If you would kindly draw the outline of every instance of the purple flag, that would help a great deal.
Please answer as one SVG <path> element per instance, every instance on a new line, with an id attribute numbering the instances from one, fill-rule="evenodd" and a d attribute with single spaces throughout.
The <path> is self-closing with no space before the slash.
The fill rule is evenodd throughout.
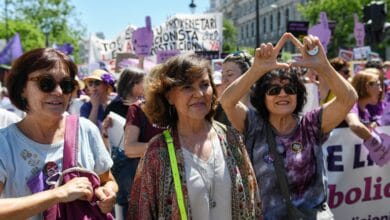
<path id="1" fill-rule="evenodd" d="M 73 51 L 74 48 L 73 47 L 71 43 L 65 43 L 65 44 L 55 47 L 54 48 L 66 54 L 67 55 L 71 55 Z"/>
<path id="2" fill-rule="evenodd" d="M 23 54 L 21 42 L 20 37 L 18 33 L 16 33 L 14 37 L 8 41 L 7 45 L 4 48 L 0 53 L 0 64 L 8 64 L 8 65 L 12 64 L 12 61 L 16 59 Z"/>

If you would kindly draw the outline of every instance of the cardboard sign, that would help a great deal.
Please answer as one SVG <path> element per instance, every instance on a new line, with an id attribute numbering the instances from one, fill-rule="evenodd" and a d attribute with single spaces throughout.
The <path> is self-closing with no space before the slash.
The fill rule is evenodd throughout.
<path id="1" fill-rule="evenodd" d="M 157 62 L 158 64 L 163 63 L 168 60 L 168 59 L 177 55 L 181 53 L 180 52 L 179 50 L 168 50 L 166 51 L 157 51 L 156 54 L 157 58 Z"/>
<path id="2" fill-rule="evenodd" d="M 331 35 L 331 31 L 329 28 L 327 16 L 325 12 L 320 12 L 320 23 L 310 28 L 309 27 L 308 33 L 319 38 L 325 50 L 326 53 L 327 51 L 327 45 L 329 44 Z"/>
<path id="3" fill-rule="evenodd" d="M 356 46 L 358 47 L 362 47 L 364 46 L 365 32 L 365 28 L 363 23 L 359 22 L 358 17 L 358 16 L 355 12 L 354 17 L 354 34 L 356 42 Z"/>
<path id="4" fill-rule="evenodd" d="M 338 57 L 342 58 L 346 61 L 348 62 L 353 60 L 353 51 L 342 49 L 340 49 L 339 52 Z"/>
<path id="5" fill-rule="evenodd" d="M 369 46 L 365 46 L 363 47 L 355 48 L 353 49 L 354 59 L 357 60 L 365 60 L 369 58 L 369 54 L 371 53 L 371 47 Z"/>
<path id="6" fill-rule="evenodd" d="M 150 16 L 146 16 L 146 25 L 145 27 L 137 28 L 132 34 L 132 40 L 135 52 L 138 56 L 147 56 L 150 54 L 152 46 L 153 46 L 153 33 L 151 25 L 151 20 Z"/>

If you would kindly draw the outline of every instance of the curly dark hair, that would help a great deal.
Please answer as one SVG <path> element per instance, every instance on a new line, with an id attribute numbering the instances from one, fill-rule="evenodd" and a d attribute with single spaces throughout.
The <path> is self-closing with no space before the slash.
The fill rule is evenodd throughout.
<path id="1" fill-rule="evenodd" d="M 38 48 L 29 51 L 25 53 L 21 56 L 13 63 L 10 74 L 7 81 L 7 88 L 9 93 L 9 97 L 12 103 L 19 109 L 23 111 L 28 111 L 28 104 L 26 99 L 22 97 L 22 92 L 26 86 L 28 79 L 28 77 L 30 74 L 39 70 L 50 70 L 55 68 L 59 65 L 63 66 L 64 71 L 66 71 L 73 80 L 78 72 L 77 65 L 66 55 L 60 51 L 52 48 Z"/>
<path id="2" fill-rule="evenodd" d="M 296 88 L 297 94 L 297 105 L 293 113 L 298 115 L 302 110 L 307 98 L 307 92 L 303 82 L 299 77 L 297 73 L 295 68 L 290 68 L 288 69 L 284 69 L 274 70 L 267 73 L 258 80 L 252 88 L 250 96 L 250 101 L 253 106 L 264 119 L 268 119 L 269 115 L 269 111 L 266 107 L 265 100 L 266 93 L 271 86 L 272 86 L 271 82 L 275 79 L 285 80 L 289 80 L 292 85 Z"/>
<path id="3" fill-rule="evenodd" d="M 199 77 L 206 71 L 210 79 L 210 83 L 213 91 L 211 107 L 210 112 L 206 115 L 206 119 L 210 121 L 214 115 L 217 103 L 216 88 L 212 76 L 211 66 L 209 61 L 192 53 L 187 53 L 170 58 L 164 63 L 154 67 L 145 79 L 144 89 L 145 103 L 142 107 L 143 110 L 151 122 L 162 127 L 176 127 L 178 119 L 177 113 L 167 100 L 166 95 L 170 90 L 172 88 L 178 86 L 187 84 L 192 82 Z"/>

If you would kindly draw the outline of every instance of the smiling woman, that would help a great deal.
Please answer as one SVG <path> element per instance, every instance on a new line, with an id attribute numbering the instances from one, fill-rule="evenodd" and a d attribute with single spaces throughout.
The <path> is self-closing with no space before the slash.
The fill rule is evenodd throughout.
<path id="1" fill-rule="evenodd" d="M 152 123 L 169 128 L 163 132 L 167 135 L 166 139 L 161 134 L 156 136 L 149 142 L 147 150 L 138 167 L 131 194 L 129 208 L 130 219 L 155 219 L 159 218 L 172 219 L 178 219 L 184 216 L 194 219 L 259 219 L 260 211 L 256 182 L 252 168 L 241 138 L 235 130 L 213 120 L 216 102 L 216 89 L 212 79 L 211 69 L 209 61 L 201 58 L 194 54 L 184 54 L 171 58 L 166 62 L 155 67 L 146 79 L 144 111 Z M 177 173 L 172 172 L 177 169 Z"/>
<path id="2" fill-rule="evenodd" d="M 275 47 L 271 43 L 263 44 L 256 49 L 254 62 L 250 69 L 232 83 L 223 93 L 220 101 L 233 127 L 243 134 L 246 141 L 246 147 L 254 167 L 263 207 L 265 219 L 317 219 L 316 215 L 321 215 L 323 219 L 332 219 L 332 215 L 326 205 L 327 197 L 324 163 L 321 146 L 327 138 L 330 131 L 342 121 L 356 99 L 356 94 L 351 85 L 334 70 L 327 60 L 324 50 L 318 38 L 311 36 L 306 36 L 303 44 L 290 34 L 286 32 Z M 300 116 L 303 105 L 306 100 L 306 91 L 304 85 L 293 68 L 298 66 L 313 69 L 326 80 L 337 97 L 326 105 Z M 301 61 L 290 64 L 278 62 L 277 57 L 286 40 L 290 40 L 299 49 L 303 57 Z M 255 109 L 249 108 L 239 101 L 251 89 L 251 103 Z M 319 51 L 315 53 L 307 53 L 315 48 Z"/>
<path id="3" fill-rule="evenodd" d="M 87 119 L 79 119 L 78 127 L 73 127 L 74 131 L 78 136 L 76 143 L 79 147 L 76 156 L 78 165 L 99 176 L 101 185 L 92 186 L 91 182 L 85 177 L 75 177 L 63 185 L 59 185 L 62 178 L 54 178 L 62 175 L 59 169 L 63 164 L 64 156 L 65 129 L 70 127 L 64 122 L 67 118 L 66 110 L 76 83 L 75 78 L 77 67 L 70 58 L 61 52 L 51 48 L 39 48 L 27 52 L 17 59 L 12 66 L 7 85 L 10 99 L 15 106 L 27 113 L 24 119 L 1 130 L 0 135 L 0 219 L 42 219 L 45 212 L 51 207 L 61 203 L 68 203 L 77 200 L 88 200 L 87 205 L 93 198 L 97 199 L 101 215 L 105 217 L 111 211 L 114 204 L 117 186 L 110 172 L 112 161 L 104 145 L 97 127 Z M 45 181 L 51 179 L 56 181 Z"/>

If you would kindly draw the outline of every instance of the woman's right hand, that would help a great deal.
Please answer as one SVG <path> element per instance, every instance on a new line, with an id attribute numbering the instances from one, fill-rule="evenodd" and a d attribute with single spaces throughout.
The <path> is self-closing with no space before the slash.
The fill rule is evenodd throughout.
<path id="1" fill-rule="evenodd" d="M 252 66 L 252 69 L 257 72 L 263 73 L 263 74 L 276 69 L 282 69 L 287 68 L 290 66 L 286 63 L 279 63 L 277 60 L 278 55 L 283 47 L 287 39 L 291 38 L 291 34 L 289 33 L 285 33 L 274 47 L 271 43 L 262 43 L 259 48 L 256 49 L 254 58 L 254 62 Z"/>
<path id="2" fill-rule="evenodd" d="M 88 178 L 84 177 L 76 177 L 71 180 L 65 184 L 63 185 L 53 189 L 54 192 L 58 195 L 60 202 L 64 203 L 73 201 L 79 199 L 84 200 L 91 201 L 93 196 L 93 188 Z"/>

